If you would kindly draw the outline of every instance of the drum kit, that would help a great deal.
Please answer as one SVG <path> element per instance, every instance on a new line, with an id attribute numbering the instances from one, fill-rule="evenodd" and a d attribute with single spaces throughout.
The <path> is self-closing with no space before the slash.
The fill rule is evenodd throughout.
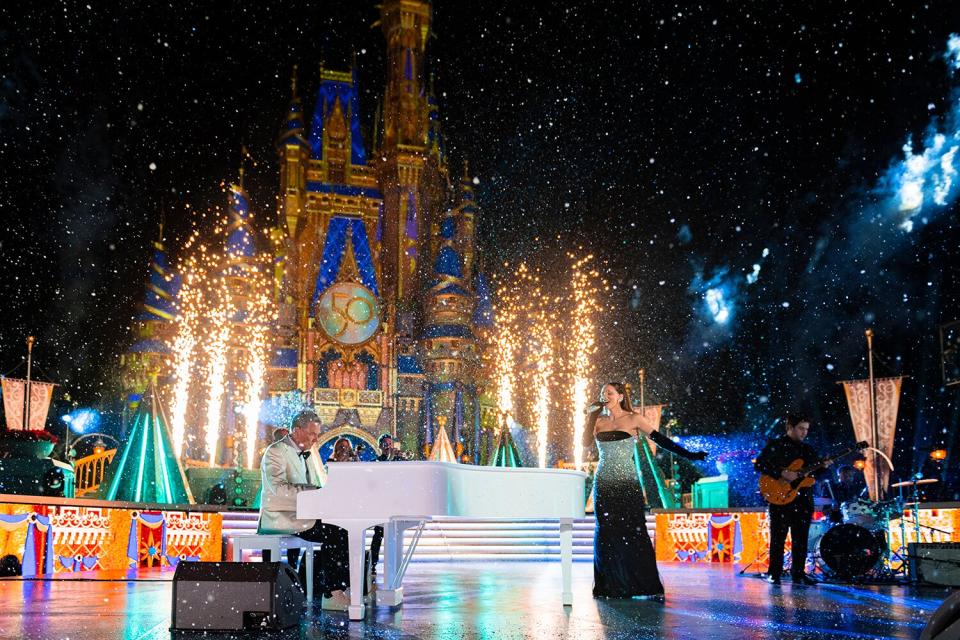
<path id="1" fill-rule="evenodd" d="M 875 501 L 859 498 L 840 504 L 840 512 L 842 519 L 838 522 L 825 518 L 811 524 L 809 546 L 815 568 L 819 568 L 827 580 L 840 582 L 869 580 L 879 582 L 896 581 L 906 576 L 909 565 L 905 560 L 906 521 L 903 514 L 905 509 L 919 504 L 919 486 L 937 483 L 936 479 L 916 478 L 892 484 L 891 488 L 898 489 L 897 496 L 889 500 Z M 891 520 L 899 520 L 903 549 L 890 548 L 889 524 Z M 920 524 L 915 515 L 912 523 L 918 541 L 920 538 Z M 904 492 L 911 489 L 910 502 L 904 501 Z M 899 563 L 897 570 L 892 569 Z"/>

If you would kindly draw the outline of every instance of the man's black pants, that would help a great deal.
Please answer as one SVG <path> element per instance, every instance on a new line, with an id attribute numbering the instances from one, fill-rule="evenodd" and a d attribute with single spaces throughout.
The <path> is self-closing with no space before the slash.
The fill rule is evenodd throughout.
<path id="1" fill-rule="evenodd" d="M 372 564 L 372 571 L 375 577 L 376 573 L 376 567 L 379 559 L 379 555 L 384 535 L 384 528 L 381 526 L 375 526 L 370 549 L 370 561 Z"/>
<path id="2" fill-rule="evenodd" d="M 769 505 L 770 534 L 769 575 L 773 577 L 780 577 L 783 571 L 784 557 L 784 549 L 788 532 L 790 533 L 792 541 L 791 562 L 791 575 L 795 578 L 799 578 L 805 575 L 805 566 L 808 547 L 808 537 L 813 511 L 812 507 L 799 497 L 787 505 Z"/>
<path id="3" fill-rule="evenodd" d="M 322 543 L 322 550 L 314 552 L 314 594 L 328 596 L 334 591 L 347 589 L 350 583 L 349 570 L 349 561 L 348 538 L 346 530 L 336 526 L 316 521 L 311 528 L 296 534 L 297 536 L 309 541 Z M 301 577 L 305 577 L 303 564 L 301 564 Z"/>
<path id="4" fill-rule="evenodd" d="M 311 528 L 295 534 L 303 539 L 323 544 L 322 549 L 314 552 L 314 589 L 315 597 L 325 596 L 329 597 L 333 591 L 346 589 L 350 586 L 348 537 L 346 530 L 336 526 L 316 521 Z M 287 553 L 290 566 L 295 566 L 299 558 L 300 550 L 291 548 Z M 303 584 L 305 581 L 305 563 L 299 562 L 298 574 Z M 270 562 L 270 552 L 264 550 L 264 562 Z M 363 594 L 367 595 L 367 587 L 365 583 Z M 369 563 L 369 555 L 365 561 Z"/>

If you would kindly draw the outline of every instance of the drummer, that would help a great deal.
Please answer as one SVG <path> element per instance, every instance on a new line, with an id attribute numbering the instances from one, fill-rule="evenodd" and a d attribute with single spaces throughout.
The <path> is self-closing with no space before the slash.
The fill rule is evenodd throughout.
<path id="1" fill-rule="evenodd" d="M 842 516 L 840 508 L 844 503 L 855 502 L 866 492 L 866 486 L 862 472 L 850 465 L 843 465 L 838 468 L 835 480 L 831 482 L 830 489 L 833 499 L 833 506 L 827 515 L 832 522 L 842 522 Z"/>

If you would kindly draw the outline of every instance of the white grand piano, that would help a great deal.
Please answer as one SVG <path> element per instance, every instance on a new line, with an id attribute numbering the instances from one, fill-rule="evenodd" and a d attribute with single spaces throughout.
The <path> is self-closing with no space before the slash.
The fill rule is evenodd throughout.
<path id="1" fill-rule="evenodd" d="M 297 519 L 317 519 L 347 529 L 349 542 L 351 597 L 349 616 L 352 621 L 362 619 L 365 613 L 362 592 L 365 530 L 375 525 L 384 525 L 384 585 L 376 594 L 377 603 L 393 606 L 403 603 L 402 579 L 426 521 L 458 519 L 559 520 L 561 548 L 562 602 L 566 607 L 572 604 L 572 519 L 584 517 L 586 473 L 568 470 L 485 467 L 449 463 L 404 461 L 400 462 L 330 463 L 326 485 L 321 489 L 300 492 L 297 497 Z M 404 552 L 404 530 L 416 527 L 408 547 Z"/>

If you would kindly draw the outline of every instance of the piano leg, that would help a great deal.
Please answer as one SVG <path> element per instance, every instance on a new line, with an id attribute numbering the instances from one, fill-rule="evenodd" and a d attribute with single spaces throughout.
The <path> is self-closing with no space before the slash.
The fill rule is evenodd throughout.
<path id="1" fill-rule="evenodd" d="M 403 592 L 399 577 L 399 571 L 403 556 L 403 534 L 405 527 L 400 523 L 393 520 L 385 524 L 384 547 L 384 583 L 383 588 L 377 591 L 377 603 L 389 606 L 396 606 L 401 604 L 403 599 Z"/>
<path id="2" fill-rule="evenodd" d="M 559 527 L 561 554 L 562 586 L 562 602 L 563 606 L 572 606 L 573 602 L 572 585 L 572 543 L 573 519 L 560 519 Z"/>
<path id="3" fill-rule="evenodd" d="M 364 525 L 351 525 L 345 526 L 341 524 L 347 530 L 348 536 L 350 587 L 350 603 L 348 610 L 350 620 L 363 620 L 365 612 L 363 590 L 365 578 L 364 572 L 365 558 L 365 532 L 368 527 Z"/>

